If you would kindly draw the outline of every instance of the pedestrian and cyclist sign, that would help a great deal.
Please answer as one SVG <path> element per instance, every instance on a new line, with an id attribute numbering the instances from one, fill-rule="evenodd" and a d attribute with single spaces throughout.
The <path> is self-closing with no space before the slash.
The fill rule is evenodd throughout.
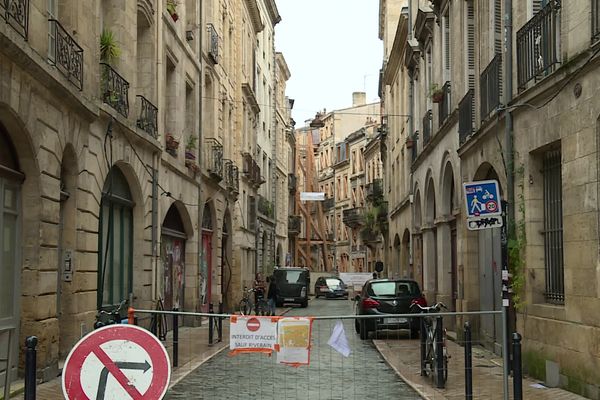
<path id="1" fill-rule="evenodd" d="M 497 180 L 486 180 L 484 181 L 469 182 L 463 184 L 464 190 L 468 229 L 473 230 L 477 230 L 489 228 L 501 227 L 503 224 L 501 216 L 502 212 L 500 198 L 499 186 Z"/>
<path id="2" fill-rule="evenodd" d="M 65 399 L 72 400 L 107 400 L 112 399 L 157 400 L 162 399 L 167 390 L 170 379 L 171 370 L 169 358 L 165 348 L 157 338 L 146 330 L 134 325 L 109 325 L 93 331 L 80 340 L 71 351 L 66 360 L 62 376 L 62 386 Z"/>

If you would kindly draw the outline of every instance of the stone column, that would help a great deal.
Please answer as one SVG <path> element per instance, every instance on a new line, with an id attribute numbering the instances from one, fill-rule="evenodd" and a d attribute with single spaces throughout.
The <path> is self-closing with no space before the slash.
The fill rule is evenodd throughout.
<path id="1" fill-rule="evenodd" d="M 437 272 L 436 243 L 436 234 L 435 227 L 430 225 L 422 226 L 423 246 L 423 279 L 424 287 L 422 288 L 426 295 L 429 304 L 435 302 L 437 293 Z"/>

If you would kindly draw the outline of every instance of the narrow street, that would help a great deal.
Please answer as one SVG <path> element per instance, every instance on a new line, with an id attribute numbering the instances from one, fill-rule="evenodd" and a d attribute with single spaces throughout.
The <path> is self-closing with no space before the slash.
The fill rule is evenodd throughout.
<path id="1" fill-rule="evenodd" d="M 275 356 L 244 354 L 230 357 L 226 350 L 197 368 L 172 388 L 167 394 L 166 399 L 251 399 L 392 399 L 420 399 L 418 395 L 399 378 L 387 364 L 370 341 L 361 341 L 354 331 L 354 322 L 348 319 L 343 323 L 351 350 L 350 356 L 346 358 L 331 348 L 327 343 L 336 320 L 314 320 L 312 332 L 312 346 L 310 365 L 296 368 L 285 365 L 277 364 Z M 352 313 L 352 301 L 338 300 L 312 299 L 307 308 L 293 308 L 285 316 L 311 316 L 348 315 Z"/>

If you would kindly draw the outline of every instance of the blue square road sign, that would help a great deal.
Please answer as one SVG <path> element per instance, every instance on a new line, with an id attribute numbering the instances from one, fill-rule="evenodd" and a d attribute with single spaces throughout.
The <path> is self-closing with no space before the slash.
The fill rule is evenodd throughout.
<path id="1" fill-rule="evenodd" d="M 498 182 L 495 180 L 485 180 L 465 183 L 463 184 L 464 190 L 466 211 L 468 218 L 487 216 L 502 215 L 501 202 Z"/>

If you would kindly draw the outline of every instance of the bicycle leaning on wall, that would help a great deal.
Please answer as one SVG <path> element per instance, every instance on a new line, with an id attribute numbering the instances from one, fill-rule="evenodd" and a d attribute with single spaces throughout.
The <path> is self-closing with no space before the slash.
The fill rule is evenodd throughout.
<path id="1" fill-rule="evenodd" d="M 443 388 L 448 378 L 448 361 L 450 357 L 447 350 L 446 339 L 446 330 L 438 322 L 438 318 L 434 314 L 439 312 L 443 309 L 448 309 L 443 303 L 439 302 L 429 307 L 424 307 L 414 301 L 411 305 L 411 310 L 429 315 L 422 317 L 425 330 L 425 353 L 422 352 L 421 367 L 423 375 L 432 377 L 438 388 Z M 441 338 L 441 364 L 437 363 L 439 351 L 436 345 L 436 338 Z"/>
<path id="2" fill-rule="evenodd" d="M 264 293 L 262 296 L 258 296 L 256 303 L 252 300 L 252 293 L 256 292 L 256 289 L 244 287 L 243 296 L 238 306 L 238 309 L 241 315 L 250 315 L 254 309 L 255 315 L 263 315 L 263 316 L 268 314 L 268 304 L 264 297 Z"/>

